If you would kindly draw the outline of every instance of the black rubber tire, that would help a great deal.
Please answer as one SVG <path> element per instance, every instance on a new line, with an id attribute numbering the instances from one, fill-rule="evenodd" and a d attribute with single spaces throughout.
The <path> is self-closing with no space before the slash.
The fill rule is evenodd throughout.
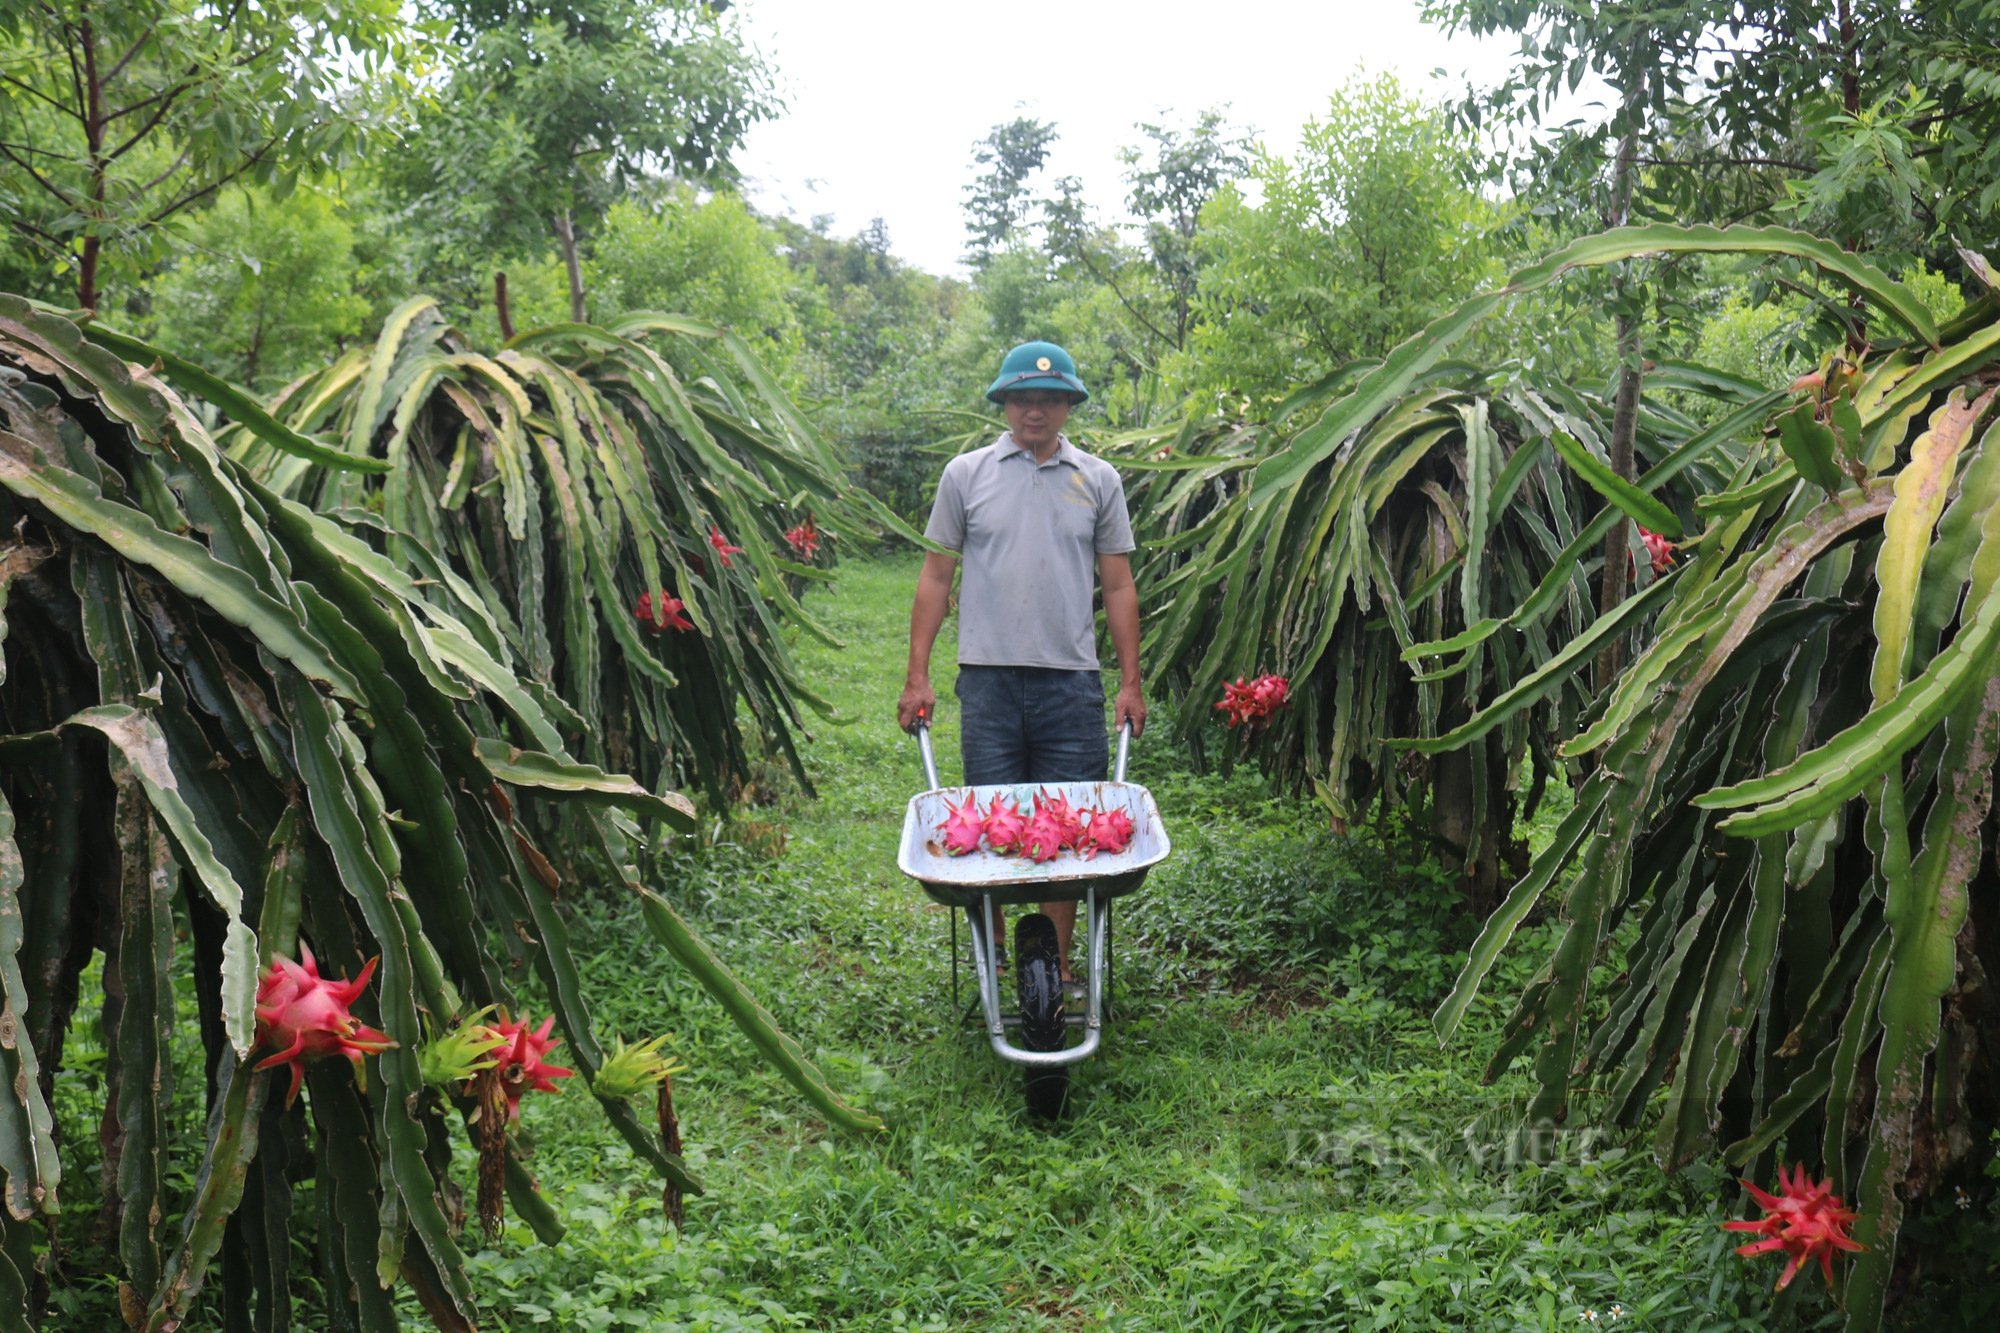
<path id="1" fill-rule="evenodd" d="M 1015 933 L 1017 991 L 1022 1019 L 1022 1048 L 1032 1051 L 1061 1051 L 1068 1043 L 1068 1030 L 1063 1021 L 1065 996 L 1061 978 L 1056 935 L 1053 923 L 1043 914 L 1029 914 L 1018 921 Z M 1067 1065 L 1050 1068 L 1024 1067 L 1024 1093 L 1029 1114 L 1049 1121 L 1061 1117 L 1067 1101 L 1069 1078 Z"/>

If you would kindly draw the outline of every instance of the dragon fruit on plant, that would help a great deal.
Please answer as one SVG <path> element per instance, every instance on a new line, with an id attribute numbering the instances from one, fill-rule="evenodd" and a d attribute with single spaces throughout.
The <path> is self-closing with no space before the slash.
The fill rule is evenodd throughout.
<path id="1" fill-rule="evenodd" d="M 321 979 L 311 950 L 300 941 L 301 963 L 277 955 L 261 978 L 256 1000 L 257 1044 L 275 1052 L 254 1066 L 259 1071 L 289 1064 L 292 1070 L 286 1106 L 295 1101 L 301 1084 L 304 1062 L 328 1055 L 340 1054 L 352 1062 L 357 1084 L 366 1089 L 365 1054 L 378 1053 L 397 1045 L 386 1033 L 364 1025 L 349 1012 L 349 1006 L 363 993 L 380 958 L 370 959 L 352 982 Z"/>
<path id="2" fill-rule="evenodd" d="M 1123 809 L 1114 808 L 1093 812 L 1077 848 L 1085 860 L 1094 858 L 1096 853 L 1119 854 L 1127 850 L 1134 832 L 1132 820 Z"/>
<path id="3" fill-rule="evenodd" d="M 1006 803 L 996 794 L 983 821 L 983 830 L 987 843 L 995 853 L 1009 855 L 1020 851 L 1028 831 L 1029 821 L 1023 817 L 1016 806 Z"/>
<path id="4" fill-rule="evenodd" d="M 1638 531 L 1649 554 L 1652 572 L 1655 577 L 1665 574 L 1671 568 L 1674 556 L 1675 545 L 1664 536 L 1650 531 L 1640 525 Z"/>
<path id="5" fill-rule="evenodd" d="M 944 799 L 949 813 L 938 829 L 947 853 L 953 857 L 977 853 L 986 826 L 978 807 L 976 797 L 969 795 L 963 805 L 953 805 L 949 798 Z"/>
<path id="6" fill-rule="evenodd" d="M 800 560 L 809 561 L 813 559 L 820 545 L 819 533 L 809 518 L 799 525 L 785 532 L 784 537 Z"/>
<path id="7" fill-rule="evenodd" d="M 560 1091 L 554 1080 L 573 1076 L 573 1070 L 546 1063 L 544 1056 L 562 1041 L 551 1036 L 555 1016 L 547 1017 L 537 1030 L 530 1027 L 530 1020 L 525 1014 L 519 1022 L 508 1022 L 504 1015 L 493 1031 L 507 1040 L 507 1045 L 497 1051 L 499 1081 L 507 1099 L 509 1121 L 518 1119 L 520 1098 L 529 1090 L 555 1094 Z"/>
<path id="8" fill-rule="evenodd" d="M 1243 723 L 1264 720 L 1288 703 L 1288 681 L 1282 677 L 1266 674 L 1250 682 L 1240 675 L 1234 683 L 1225 683 L 1223 700 L 1213 706 L 1228 715 L 1230 728 Z"/>
<path id="9" fill-rule="evenodd" d="M 730 544 L 721 532 L 718 525 L 712 524 L 711 533 L 708 539 L 709 543 L 715 550 L 724 569 L 733 568 L 732 555 L 743 553 L 743 548 Z"/>
<path id="10" fill-rule="evenodd" d="M 1802 1161 L 1790 1177 L 1780 1165 L 1780 1195 L 1773 1196 L 1746 1179 L 1741 1182 L 1767 1214 L 1755 1221 L 1743 1220 L 1722 1223 L 1723 1229 L 1761 1235 L 1763 1239 L 1738 1247 L 1736 1254 L 1747 1257 L 1782 1248 L 1787 1253 L 1788 1260 L 1775 1289 L 1782 1292 L 1806 1263 L 1817 1257 L 1828 1283 L 1832 1281 L 1832 1254 L 1837 1250 L 1856 1252 L 1866 1248 L 1849 1237 L 1846 1229 L 1859 1215 L 1843 1207 L 1841 1199 L 1831 1193 L 1831 1181 L 1810 1183 Z"/>
<path id="11" fill-rule="evenodd" d="M 694 624 L 682 615 L 686 605 L 681 599 L 669 596 L 664 588 L 656 593 L 643 593 L 634 607 L 635 617 L 651 632 L 657 635 L 667 628 L 685 631 L 695 629 Z M 653 607 L 657 596 L 658 610 L 657 616 Z"/>

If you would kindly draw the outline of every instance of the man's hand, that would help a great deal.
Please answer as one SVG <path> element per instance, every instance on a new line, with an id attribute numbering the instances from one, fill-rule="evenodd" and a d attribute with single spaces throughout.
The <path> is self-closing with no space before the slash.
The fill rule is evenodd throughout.
<path id="1" fill-rule="evenodd" d="M 926 678 L 907 682 L 900 697 L 897 711 L 899 727 L 906 732 L 912 732 L 919 716 L 935 721 L 936 694 L 931 684 Z"/>
<path id="2" fill-rule="evenodd" d="M 1122 681 L 1116 696 L 1114 708 L 1114 732 L 1127 721 L 1131 722 L 1134 739 L 1142 735 L 1147 720 L 1147 707 L 1139 680 L 1128 676 Z"/>

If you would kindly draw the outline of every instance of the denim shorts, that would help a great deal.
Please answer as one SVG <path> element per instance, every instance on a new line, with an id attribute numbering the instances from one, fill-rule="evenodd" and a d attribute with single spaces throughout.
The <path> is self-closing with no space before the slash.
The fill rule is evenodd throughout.
<path id="1" fill-rule="evenodd" d="M 965 783 L 972 785 L 1036 782 L 1101 781 L 1107 777 L 1109 760 L 1104 692 L 1100 672 L 1032 667 L 962 665 L 954 688 L 961 705 L 961 753 Z"/>

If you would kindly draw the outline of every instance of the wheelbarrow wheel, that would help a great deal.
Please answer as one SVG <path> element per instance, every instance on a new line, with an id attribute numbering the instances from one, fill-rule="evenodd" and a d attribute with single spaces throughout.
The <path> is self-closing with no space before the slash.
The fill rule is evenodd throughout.
<path id="1" fill-rule="evenodd" d="M 1018 1000 L 1022 1019 L 1022 1046 L 1029 1051 L 1060 1051 L 1067 1043 L 1067 1030 L 1063 1021 L 1064 991 L 1061 979 L 1057 939 L 1053 923 L 1043 914 L 1030 914 L 1018 921 L 1015 934 Z M 1066 1103 L 1069 1083 L 1067 1065 L 1050 1068 L 1024 1068 L 1024 1090 L 1028 1112 L 1037 1118 L 1051 1120 L 1061 1116 Z"/>

